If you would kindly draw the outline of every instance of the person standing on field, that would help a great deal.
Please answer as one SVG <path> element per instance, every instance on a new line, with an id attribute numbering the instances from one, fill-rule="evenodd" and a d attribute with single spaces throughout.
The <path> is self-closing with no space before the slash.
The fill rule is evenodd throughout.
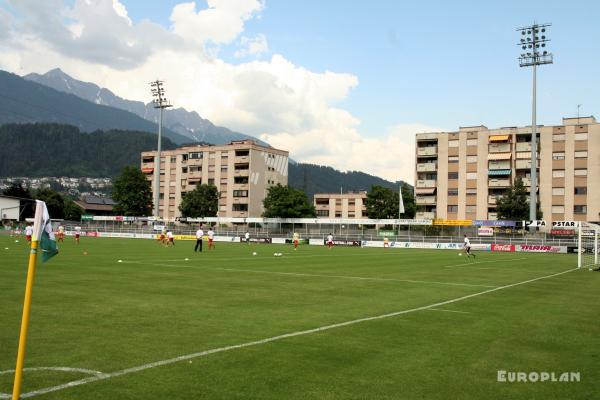
<path id="1" fill-rule="evenodd" d="M 204 233 L 201 227 L 199 227 L 199 228 L 196 232 L 196 243 L 194 251 L 197 252 L 199 248 L 199 252 L 202 252 L 202 244 Z"/>
<path id="2" fill-rule="evenodd" d="M 213 227 L 210 227 L 207 234 L 208 234 L 208 250 L 215 249 L 215 246 L 213 242 L 214 240 L 214 232 L 212 228 Z"/>
<path id="3" fill-rule="evenodd" d="M 299 234 L 296 232 L 294 232 L 293 235 L 293 240 L 294 250 L 297 250 L 299 242 Z"/>
<path id="4" fill-rule="evenodd" d="M 247 244 L 250 244 L 250 234 L 251 233 L 247 232 L 245 234 L 245 240 Z"/>
<path id="5" fill-rule="evenodd" d="M 330 233 L 327 237 L 327 245 L 330 250 L 333 246 L 333 235 Z"/>

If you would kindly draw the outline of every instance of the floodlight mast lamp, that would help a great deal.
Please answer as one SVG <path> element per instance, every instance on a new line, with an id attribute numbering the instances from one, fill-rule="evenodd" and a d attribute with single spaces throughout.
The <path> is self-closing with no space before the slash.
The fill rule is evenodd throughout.
<path id="1" fill-rule="evenodd" d="M 163 116 L 163 110 L 171 106 L 165 96 L 163 85 L 163 81 L 157 80 L 150 83 L 153 98 L 154 108 L 160 109 L 159 115 L 158 134 L 157 155 L 155 159 L 154 180 L 154 207 L 153 214 L 155 218 L 160 218 L 159 204 L 160 198 L 160 175 L 161 145 L 162 130 Z"/>
<path id="2" fill-rule="evenodd" d="M 537 214 L 537 150 L 538 146 L 537 141 L 536 108 L 536 67 L 540 65 L 553 63 L 553 59 L 552 54 L 545 49 L 550 39 L 547 38 L 547 28 L 552 24 L 534 24 L 530 26 L 518 28 L 517 31 L 521 31 L 520 42 L 516 44 L 521 47 L 522 52 L 519 58 L 520 67 L 527 67 L 531 66 L 533 71 L 532 96 L 532 129 L 531 152 L 531 172 L 530 201 L 530 220 L 537 220 Z"/>

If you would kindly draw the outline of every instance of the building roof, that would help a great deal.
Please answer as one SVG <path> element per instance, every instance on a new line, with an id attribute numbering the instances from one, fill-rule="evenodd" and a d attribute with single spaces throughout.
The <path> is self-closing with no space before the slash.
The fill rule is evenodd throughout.
<path id="1" fill-rule="evenodd" d="M 116 203 L 112 199 L 108 198 L 103 198 L 95 196 L 86 196 L 80 200 L 76 200 L 73 202 L 80 207 L 85 211 L 104 211 L 111 212 L 113 211 L 113 207 Z"/>

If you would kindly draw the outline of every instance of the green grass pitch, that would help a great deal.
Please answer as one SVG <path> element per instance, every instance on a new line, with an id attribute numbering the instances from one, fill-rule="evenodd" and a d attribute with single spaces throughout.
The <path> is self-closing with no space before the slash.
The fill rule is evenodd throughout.
<path id="1" fill-rule="evenodd" d="M 566 272 L 576 266 L 575 255 L 479 252 L 474 262 L 452 251 L 302 246 L 295 252 L 291 246 L 278 245 L 217 243 L 215 251 L 193 252 L 194 242 L 179 241 L 174 248 L 165 248 L 150 240 L 82 238 L 80 246 L 67 237 L 57 256 L 45 264 L 38 262 L 34 291 L 22 393 L 37 399 L 500 399 L 593 399 L 600 395 L 600 274 L 582 270 Z M 1 399 L 11 394 L 21 316 L 28 252 L 25 240 L 0 235 L 0 394 Z M 580 382 L 498 382 L 498 370 L 520 372 L 580 372 Z M 60 386 L 75 381 L 72 387 Z"/>

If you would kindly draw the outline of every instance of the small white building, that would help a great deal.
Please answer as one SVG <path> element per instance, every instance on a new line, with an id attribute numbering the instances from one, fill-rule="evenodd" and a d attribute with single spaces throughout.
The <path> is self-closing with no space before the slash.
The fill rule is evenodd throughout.
<path id="1" fill-rule="evenodd" d="M 0 220 L 11 220 L 18 221 L 19 219 L 20 203 L 20 199 L 8 196 L 0 195 Z"/>

